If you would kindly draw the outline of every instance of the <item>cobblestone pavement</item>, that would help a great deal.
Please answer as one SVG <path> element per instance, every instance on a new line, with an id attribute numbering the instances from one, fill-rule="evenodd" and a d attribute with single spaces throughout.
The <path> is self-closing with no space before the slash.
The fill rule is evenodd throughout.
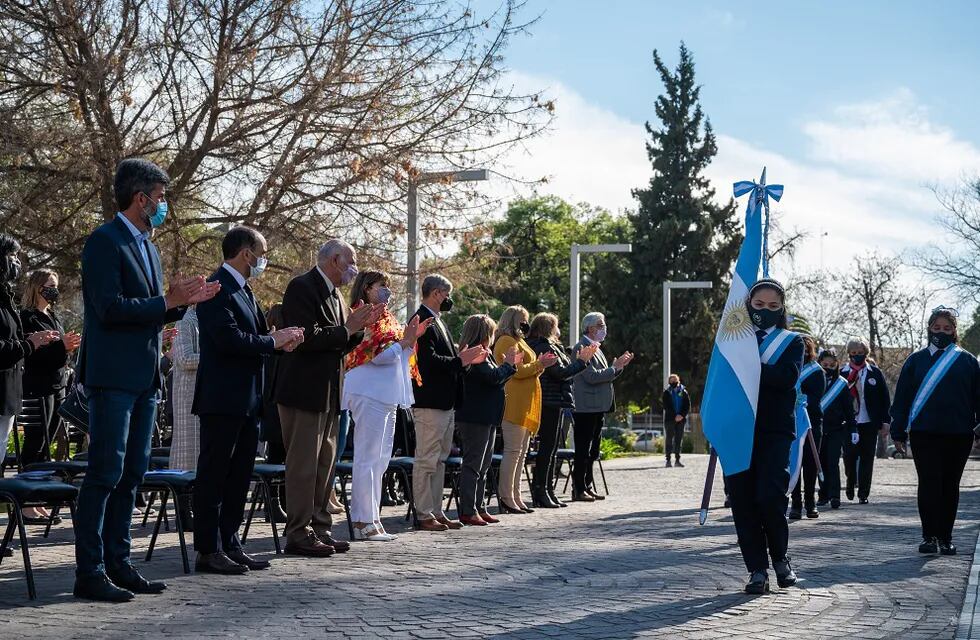
<path id="1" fill-rule="evenodd" d="M 955 557 L 919 557 L 912 462 L 878 460 L 870 506 L 845 503 L 841 510 L 824 512 L 818 520 L 792 522 L 790 549 L 803 583 L 760 598 L 741 594 L 745 573 L 737 551 L 730 513 L 723 509 L 720 477 L 715 486 L 715 504 L 706 527 L 697 526 L 697 509 L 707 456 L 688 456 L 686 469 L 665 469 L 659 457 L 619 459 L 605 465 L 612 496 L 596 504 L 575 503 L 566 509 L 503 517 L 500 525 L 439 534 L 411 532 L 393 511 L 385 526 L 404 534 L 394 543 L 356 543 L 350 553 L 319 561 L 273 555 L 270 529 L 260 524 L 247 549 L 274 562 L 272 569 L 239 578 L 182 574 L 175 533 L 166 534 L 151 563 L 136 562 L 150 577 L 169 581 L 165 596 L 141 596 L 129 605 L 82 603 L 71 598 L 73 552 L 67 525 L 59 527 L 48 542 L 33 535 L 39 601 L 28 603 L 18 556 L 5 560 L 0 568 L 0 601 L 3 635 L 8 638 L 123 638 L 150 634 L 168 638 L 440 638 L 444 637 L 543 638 L 856 638 L 954 638 L 980 521 L 980 462 L 970 461 L 965 475 L 956 539 L 962 554 Z M 134 558 L 146 550 L 149 530 L 134 530 Z"/>

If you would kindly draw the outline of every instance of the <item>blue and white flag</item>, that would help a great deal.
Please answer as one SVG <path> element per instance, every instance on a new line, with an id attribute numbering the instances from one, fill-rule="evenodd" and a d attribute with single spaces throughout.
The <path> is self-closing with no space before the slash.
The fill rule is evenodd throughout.
<path id="1" fill-rule="evenodd" d="M 812 374 L 822 371 L 821 366 L 812 361 L 804 367 L 798 379 L 796 386 L 797 399 L 795 412 L 796 422 L 796 436 L 791 446 L 789 463 L 790 479 L 787 491 L 792 490 L 798 479 L 802 465 L 802 461 L 806 446 L 806 440 L 807 432 L 812 428 L 807 410 L 808 404 L 807 398 L 801 389 L 803 381 Z"/>
<path id="2" fill-rule="evenodd" d="M 763 212 L 768 210 L 768 197 L 779 200 L 783 192 L 782 185 L 766 185 L 764 169 L 761 182 L 745 181 L 734 184 L 735 197 L 750 193 L 745 220 L 745 235 L 732 277 L 731 286 L 719 326 L 709 366 L 701 412 L 704 434 L 718 454 L 725 475 L 732 475 L 746 470 L 750 467 L 760 380 L 760 359 L 759 346 L 746 304 L 748 288 L 758 280 L 764 261 Z"/>

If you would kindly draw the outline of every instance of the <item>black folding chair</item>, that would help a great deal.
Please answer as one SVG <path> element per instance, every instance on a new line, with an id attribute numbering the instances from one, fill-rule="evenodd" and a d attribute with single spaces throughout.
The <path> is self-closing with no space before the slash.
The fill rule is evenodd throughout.
<path id="1" fill-rule="evenodd" d="M 182 518 L 182 508 L 190 499 L 193 492 L 196 475 L 195 471 L 159 470 L 146 472 L 139 490 L 146 492 L 158 492 L 162 495 L 156 522 L 145 559 L 146 563 L 151 560 L 159 532 L 166 513 L 168 500 L 172 495 L 175 508 L 174 518 L 178 535 L 184 573 L 189 575 L 190 569 L 187 547 L 184 534 L 185 530 Z"/>
<path id="2" fill-rule="evenodd" d="M 271 512 L 271 496 L 279 494 L 279 490 L 285 483 L 285 465 L 270 464 L 262 462 L 254 464 L 253 473 L 253 479 L 256 484 L 252 494 L 251 504 L 242 533 L 241 540 L 244 545 L 255 513 L 260 505 L 265 507 L 268 513 L 268 520 L 271 524 L 275 548 L 278 555 L 282 553 L 279 534 L 275 517 Z"/>

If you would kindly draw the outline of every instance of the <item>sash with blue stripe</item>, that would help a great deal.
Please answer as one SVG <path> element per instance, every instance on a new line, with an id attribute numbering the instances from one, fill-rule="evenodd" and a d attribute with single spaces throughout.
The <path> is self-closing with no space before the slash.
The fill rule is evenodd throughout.
<path id="1" fill-rule="evenodd" d="M 847 386 L 847 381 L 842 377 L 839 376 L 835 382 L 825 393 L 820 402 L 821 410 L 825 412 L 827 409 Z"/>
<path id="2" fill-rule="evenodd" d="M 955 345 L 951 345 L 940 359 L 932 365 L 922 383 L 914 399 L 907 423 L 909 428 L 931 395 L 959 355 L 963 350 Z"/>
<path id="3" fill-rule="evenodd" d="M 778 360 L 796 335 L 794 332 L 784 329 L 775 329 L 767 336 L 759 346 L 760 358 L 762 364 L 769 364 Z"/>

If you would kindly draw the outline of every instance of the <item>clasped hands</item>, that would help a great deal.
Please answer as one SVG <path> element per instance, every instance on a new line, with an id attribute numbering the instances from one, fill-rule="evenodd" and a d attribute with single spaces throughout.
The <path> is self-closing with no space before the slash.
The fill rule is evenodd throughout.
<path id="1" fill-rule="evenodd" d="M 218 281 L 209 282 L 202 276 L 194 276 L 186 277 L 178 273 L 170 282 L 169 290 L 165 297 L 167 309 L 188 306 L 209 300 L 215 296 L 222 287 Z"/>

